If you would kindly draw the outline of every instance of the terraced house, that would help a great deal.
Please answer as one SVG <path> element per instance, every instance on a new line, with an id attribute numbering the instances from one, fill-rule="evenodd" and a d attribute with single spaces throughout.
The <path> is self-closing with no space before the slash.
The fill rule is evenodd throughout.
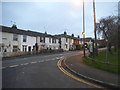
<path id="1" fill-rule="evenodd" d="M 26 30 L 18 29 L 16 25 L 11 26 L 13 27 L 0 26 L 0 27 L 2 30 L 0 33 L 2 39 L 0 43 L 0 52 L 29 52 L 33 51 L 37 49 L 37 50 L 46 49 L 59 49 L 59 47 L 58 38 L 54 36 L 50 35 L 46 33 L 32 32 L 34 31 Z M 36 44 L 37 46 L 39 48 L 36 48 Z"/>
<path id="2" fill-rule="evenodd" d="M 59 38 L 60 43 L 60 47 L 64 50 L 68 51 L 69 50 L 76 50 L 78 46 L 80 46 L 81 45 L 81 41 L 79 37 L 78 35 L 78 37 L 74 37 L 74 34 L 70 35 L 72 36 L 68 35 L 67 36 L 67 32 L 64 32 L 64 34 L 54 35 Z"/>
<path id="3" fill-rule="evenodd" d="M 76 48 L 76 44 L 79 45 L 80 45 L 80 39 L 73 36 L 75 35 L 73 34 L 70 36 L 69 34 L 68 36 L 66 32 L 63 33 L 65 34 L 55 35 L 51 35 L 46 33 L 48 32 L 42 33 L 29 30 L 26 30 L 18 29 L 16 25 L 11 26 L 13 27 L 0 26 L 1 30 L 0 35 L 2 40 L 0 42 L 0 52 L 1 54 L 5 52 L 26 52 L 39 51 L 43 49 L 51 50 L 55 50 L 62 49 L 66 51 L 71 50 L 75 50 Z M 77 40 L 77 44 L 76 42 Z"/>

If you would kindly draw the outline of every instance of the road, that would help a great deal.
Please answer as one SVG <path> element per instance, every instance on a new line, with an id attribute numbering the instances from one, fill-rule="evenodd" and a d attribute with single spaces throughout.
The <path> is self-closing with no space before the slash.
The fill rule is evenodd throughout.
<path id="1" fill-rule="evenodd" d="M 45 55 L 39 55 L 27 57 L 21 58 L 16 58 L 8 60 L 4 60 L 2 63 L 2 88 L 94 88 L 94 87 L 89 85 L 82 82 L 77 81 L 61 72 L 57 66 L 57 64 L 58 60 L 64 56 L 72 56 L 80 53 L 78 52 L 80 51 L 76 51 L 72 52 L 65 52 L 57 54 Z"/>

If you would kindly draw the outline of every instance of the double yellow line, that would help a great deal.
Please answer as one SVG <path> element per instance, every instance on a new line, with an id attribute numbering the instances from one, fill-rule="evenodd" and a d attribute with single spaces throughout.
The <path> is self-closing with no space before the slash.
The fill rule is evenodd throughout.
<path id="1" fill-rule="evenodd" d="M 81 79 L 73 75 L 68 72 L 62 67 L 61 63 L 63 59 L 64 58 L 60 59 L 57 63 L 58 68 L 64 73 L 69 76 L 76 80 L 77 80 L 84 83 L 97 88 L 104 88 L 100 86 L 94 84 Z"/>

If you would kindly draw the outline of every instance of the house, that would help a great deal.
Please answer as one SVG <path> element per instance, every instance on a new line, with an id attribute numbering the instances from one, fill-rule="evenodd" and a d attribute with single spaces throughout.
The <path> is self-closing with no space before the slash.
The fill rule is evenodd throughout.
<path id="1" fill-rule="evenodd" d="M 78 37 L 74 37 L 74 43 L 73 44 L 75 49 L 78 50 L 81 48 L 81 40 L 78 34 Z"/>
<path id="2" fill-rule="evenodd" d="M 16 25 L 11 26 L 13 27 L 0 26 L 1 29 L 0 34 L 1 39 L 0 42 L 0 54 L 4 53 L 7 52 L 5 53 L 12 52 L 10 53 L 15 52 L 26 52 L 39 51 L 44 49 L 51 50 L 55 50 L 62 49 L 66 51 L 72 50 L 76 50 L 77 48 L 81 43 L 80 38 L 78 37 L 74 37 L 74 34 L 70 35 L 67 35 L 67 34 L 65 31 L 64 34 L 54 35 L 47 34 L 47 32 L 43 33 L 37 32 L 30 30 L 26 30 L 18 29 Z"/>
<path id="3" fill-rule="evenodd" d="M 30 52 L 36 50 L 34 51 L 38 50 L 37 51 L 44 49 L 59 49 L 59 42 L 58 44 L 59 39 L 56 37 L 46 33 L 34 32 L 35 31 L 26 30 L 18 29 L 16 25 L 11 26 L 13 27 L 0 26 L 1 29 L 2 27 L 2 32 L 0 32 L 0 33 L 2 37 L 2 39 L 0 43 L 0 48 L 1 52 L 20 52 L 18 51 L 25 52 Z"/>
<path id="4" fill-rule="evenodd" d="M 65 31 L 64 34 L 54 35 L 59 38 L 59 40 L 60 48 L 66 51 L 68 51 L 70 49 L 70 45 L 72 45 L 72 38 L 71 40 Z"/>
<path id="5" fill-rule="evenodd" d="M 85 43 L 87 44 L 91 44 L 88 42 L 91 42 L 89 41 L 93 39 L 91 37 L 87 37 L 86 39 L 85 37 Z M 84 38 L 81 38 L 82 43 L 83 45 Z"/>
<path id="6" fill-rule="evenodd" d="M 36 37 L 30 33 L 27 32 L 27 31 L 19 29 L 17 29 L 16 25 L 12 25 L 14 26 L 10 27 L 0 26 L 1 27 L 2 27 L 2 44 L 1 42 L 2 46 L 1 49 L 2 47 L 2 52 L 15 52 L 22 51 L 27 52 L 28 51 L 32 51 L 34 44 L 35 46 L 36 41 Z"/>
<path id="7" fill-rule="evenodd" d="M 59 49 L 59 39 L 58 38 L 54 36 L 49 34 L 44 34 L 46 35 L 45 38 L 45 44 L 47 49 L 49 50 L 52 49 L 50 50 L 55 50 Z"/>
<path id="8" fill-rule="evenodd" d="M 65 31 L 64 34 L 54 35 L 59 38 L 60 48 L 61 48 L 66 51 L 71 50 L 75 50 L 76 49 L 76 45 L 79 44 L 80 44 L 80 39 L 75 37 L 74 38 L 74 34 L 70 35 L 72 36 L 68 35 L 67 34 Z"/>

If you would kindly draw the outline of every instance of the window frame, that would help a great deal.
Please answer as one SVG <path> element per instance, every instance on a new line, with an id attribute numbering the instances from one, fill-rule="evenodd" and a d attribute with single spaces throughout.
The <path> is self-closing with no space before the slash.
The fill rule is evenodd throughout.
<path id="1" fill-rule="evenodd" d="M 23 35 L 23 42 L 27 42 L 27 36 L 25 35 Z"/>
<path id="2" fill-rule="evenodd" d="M 18 41 L 18 34 L 13 34 L 13 41 Z"/>

